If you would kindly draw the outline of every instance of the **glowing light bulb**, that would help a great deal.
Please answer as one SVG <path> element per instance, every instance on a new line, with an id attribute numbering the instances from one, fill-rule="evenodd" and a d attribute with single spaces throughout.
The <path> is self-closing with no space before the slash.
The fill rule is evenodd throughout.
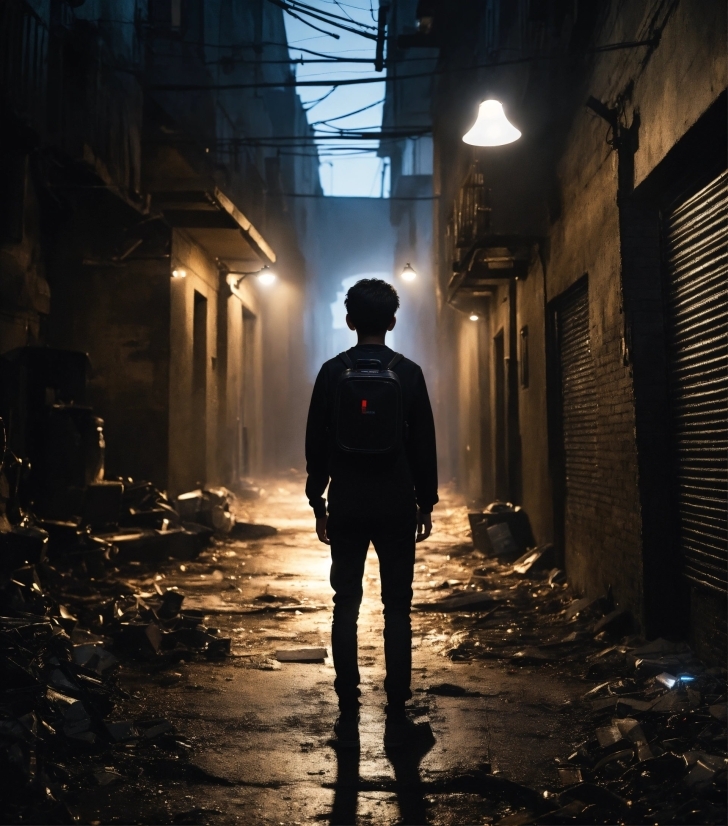
<path id="1" fill-rule="evenodd" d="M 264 286 L 270 286 L 275 282 L 277 278 L 276 274 L 266 269 L 258 274 L 257 273 L 257 278 L 260 284 Z"/>
<path id="2" fill-rule="evenodd" d="M 408 262 L 402 270 L 401 276 L 404 280 L 409 281 L 413 281 L 417 276 L 416 272 Z"/>
<path id="3" fill-rule="evenodd" d="M 511 124 L 506 117 L 501 103 L 496 100 L 486 100 L 480 104 L 477 118 L 475 123 L 462 139 L 466 143 L 476 146 L 498 146 L 511 143 L 520 138 L 522 133 Z"/>
<path id="4" fill-rule="evenodd" d="M 477 321 L 479 320 L 479 316 L 475 313 L 472 313 L 469 317 L 470 320 L 473 321 Z"/>
<path id="5" fill-rule="evenodd" d="M 179 269 L 177 268 L 172 271 L 172 277 L 175 278 L 185 278 L 186 276 L 186 271 L 183 269 Z"/>

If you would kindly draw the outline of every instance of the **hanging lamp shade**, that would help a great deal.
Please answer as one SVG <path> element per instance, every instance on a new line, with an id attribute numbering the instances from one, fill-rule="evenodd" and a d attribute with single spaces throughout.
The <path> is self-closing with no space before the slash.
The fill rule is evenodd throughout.
<path id="1" fill-rule="evenodd" d="M 498 100 L 484 100 L 480 105 L 476 121 L 469 131 L 461 139 L 466 143 L 477 146 L 498 146 L 511 143 L 521 137 L 521 132 L 512 125 L 506 117 L 502 105 Z"/>

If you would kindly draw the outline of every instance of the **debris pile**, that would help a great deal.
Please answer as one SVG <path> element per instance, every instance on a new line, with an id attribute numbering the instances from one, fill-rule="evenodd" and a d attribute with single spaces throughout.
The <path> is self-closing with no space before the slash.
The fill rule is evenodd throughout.
<path id="1" fill-rule="evenodd" d="M 220 527 L 212 518 L 205 524 L 187 520 L 153 483 L 128 479 L 103 480 L 103 458 L 90 478 L 73 477 L 74 486 L 43 487 L 46 477 L 30 477 L 27 461 L 16 456 L 6 445 L 4 426 L 0 418 L 0 800 L 6 822 L 77 823 L 77 803 L 84 789 L 116 783 L 159 762 L 159 750 L 175 751 L 175 760 L 188 754 L 190 746 L 166 720 L 122 720 L 114 716 L 119 703 L 127 697 L 117 682 L 119 667 L 126 658 L 143 659 L 161 668 L 200 656 L 215 660 L 229 655 L 232 640 L 205 626 L 203 611 L 184 608 L 184 596 L 175 589 L 162 589 L 156 581 L 151 592 L 141 592 L 120 577 L 120 569 L 153 570 L 163 561 L 195 559 Z M 231 497 L 219 493 L 213 498 L 230 518 Z"/>
<path id="2" fill-rule="evenodd" d="M 572 597 L 563 573 L 556 567 L 552 546 L 533 547 L 513 562 L 515 550 L 505 554 L 492 539 L 489 554 L 474 570 L 469 581 L 451 589 L 444 597 L 416 605 L 435 619 L 438 615 L 456 628 L 442 643 L 442 654 L 455 661 L 488 659 L 543 669 L 545 680 L 551 667 L 577 675 L 592 686 L 583 697 L 583 711 L 594 734 L 557 762 L 559 788 L 543 790 L 519 806 L 513 805 L 500 824 L 631 823 L 725 823 L 728 758 L 726 747 L 726 669 L 705 667 L 695 656 L 686 642 L 659 639 L 649 642 L 636 634 L 633 616 L 615 606 L 611 591 L 598 599 Z M 458 686 L 432 687 L 432 693 L 457 694 Z M 470 518 L 474 536 L 484 516 Z"/>

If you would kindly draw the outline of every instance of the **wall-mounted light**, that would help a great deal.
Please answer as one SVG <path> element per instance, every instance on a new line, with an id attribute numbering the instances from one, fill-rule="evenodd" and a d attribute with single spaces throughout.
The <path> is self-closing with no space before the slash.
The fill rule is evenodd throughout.
<path id="1" fill-rule="evenodd" d="M 466 143 L 476 146 L 498 146 L 511 143 L 520 138 L 522 133 L 511 124 L 506 117 L 502 105 L 499 101 L 491 99 L 482 102 L 479 107 L 478 115 L 475 123 L 462 139 Z"/>
<path id="2" fill-rule="evenodd" d="M 172 277 L 178 279 L 185 278 L 187 273 L 184 269 L 179 268 L 175 268 L 172 272 Z"/>
<path id="3" fill-rule="evenodd" d="M 277 276 L 268 265 L 257 271 L 247 272 L 227 272 L 226 280 L 231 289 L 236 289 L 245 278 L 251 275 L 255 275 L 258 281 L 261 285 L 266 287 L 271 285 L 277 280 Z"/>
<path id="4" fill-rule="evenodd" d="M 470 320 L 474 322 L 479 320 L 479 316 L 475 313 L 471 313 L 470 317 L 469 315 L 469 320 Z"/>
<path id="5" fill-rule="evenodd" d="M 277 279 L 276 274 L 271 271 L 266 267 L 264 270 L 256 274 L 258 282 L 264 286 L 269 286 L 273 284 Z"/>
<path id="6" fill-rule="evenodd" d="M 410 263 L 406 263 L 406 264 L 401 273 L 402 278 L 407 281 L 413 281 L 417 276 L 416 272 Z"/>

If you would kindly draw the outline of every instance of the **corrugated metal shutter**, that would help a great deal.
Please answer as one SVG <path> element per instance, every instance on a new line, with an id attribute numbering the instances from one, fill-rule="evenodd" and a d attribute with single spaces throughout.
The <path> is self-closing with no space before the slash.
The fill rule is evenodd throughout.
<path id="1" fill-rule="evenodd" d="M 598 472 L 597 463 L 597 402 L 595 373 L 590 344 L 588 286 L 586 281 L 565 298 L 558 311 L 559 351 L 561 366 L 563 430 L 567 519 L 577 505 L 593 505 Z"/>
<path id="2" fill-rule="evenodd" d="M 684 574 L 692 581 L 715 590 L 726 591 L 726 572 L 728 561 L 728 339 L 728 173 L 724 173 L 672 212 L 666 219 L 667 273 L 670 389 L 673 430 L 673 465 L 680 543 L 684 558 Z"/>

